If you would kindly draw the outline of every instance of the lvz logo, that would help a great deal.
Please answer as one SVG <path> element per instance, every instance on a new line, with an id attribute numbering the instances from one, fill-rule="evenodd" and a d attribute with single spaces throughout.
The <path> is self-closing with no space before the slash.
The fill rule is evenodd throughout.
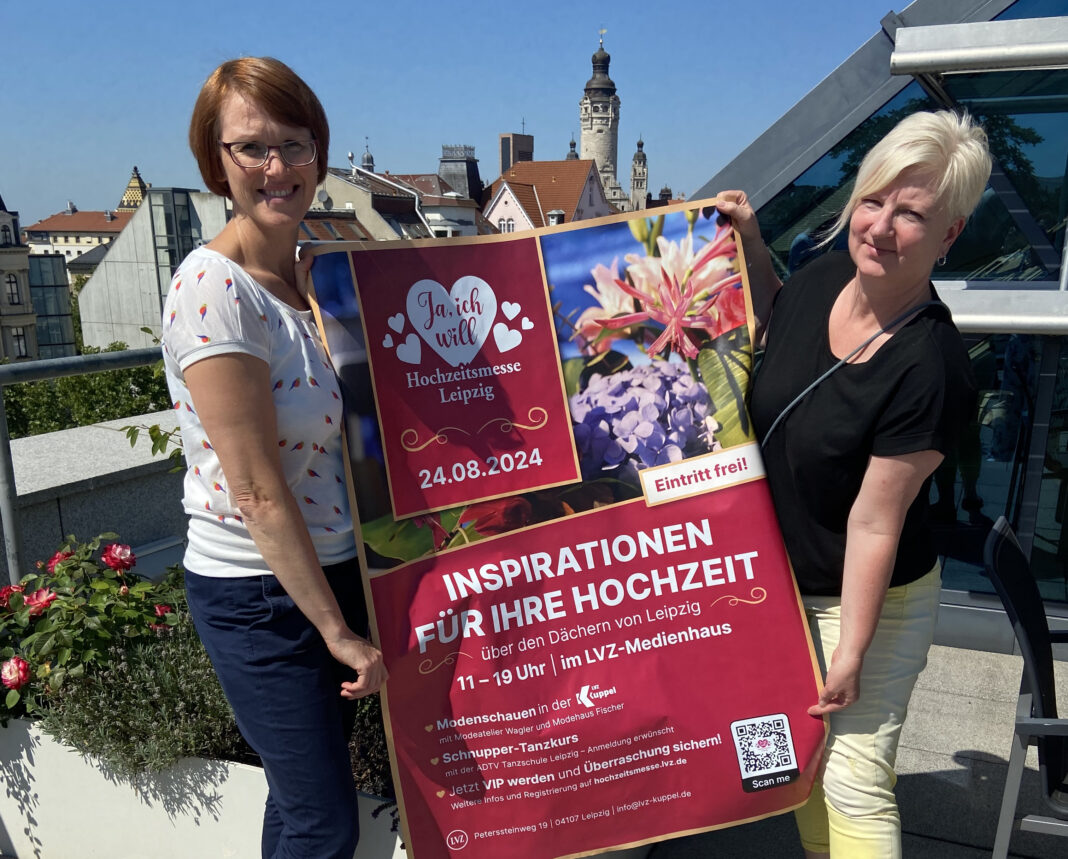
<path id="1" fill-rule="evenodd" d="M 468 845 L 469 841 L 468 835 L 465 831 L 457 829 L 450 832 L 446 837 L 446 844 L 450 850 L 460 850 L 464 848 Z"/>

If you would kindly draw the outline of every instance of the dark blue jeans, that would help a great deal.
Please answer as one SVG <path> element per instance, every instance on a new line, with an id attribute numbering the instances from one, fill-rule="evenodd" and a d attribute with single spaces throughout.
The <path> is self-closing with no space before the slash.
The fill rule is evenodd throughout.
<path id="1" fill-rule="evenodd" d="M 240 731 L 262 760 L 269 788 L 264 817 L 262 852 L 263 859 L 352 859 L 359 834 L 356 791 L 352 777 L 347 742 L 355 717 L 355 704 L 340 697 L 340 682 L 355 679 L 355 672 L 332 659 L 320 635 L 273 576 L 217 578 L 187 574 L 186 587 L 192 618 L 234 711 Z M 351 630 L 366 635 L 368 617 L 356 559 L 323 569 Z"/>

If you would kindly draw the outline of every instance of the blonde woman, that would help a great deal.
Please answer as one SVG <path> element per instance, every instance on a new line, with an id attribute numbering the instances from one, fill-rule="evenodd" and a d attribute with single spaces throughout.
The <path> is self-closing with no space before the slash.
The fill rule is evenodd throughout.
<path id="1" fill-rule="evenodd" d="M 974 408 L 975 387 L 962 339 L 930 283 L 933 267 L 949 250 L 984 191 L 991 165 L 984 132 L 967 117 L 942 112 L 913 114 L 902 121 L 863 159 L 851 197 L 826 244 L 845 230 L 849 253 L 832 251 L 804 266 L 783 285 L 776 276 L 746 194 L 730 190 L 719 195 L 719 210 L 734 221 L 748 260 L 759 336 L 767 349 L 753 392 L 751 414 L 762 444 L 776 510 L 810 623 L 825 679 L 824 689 L 808 713 L 829 718 L 830 732 L 819 779 L 809 802 L 796 815 L 806 856 L 851 859 L 901 856 L 900 818 L 894 793 L 896 749 L 908 702 L 932 640 L 940 590 L 940 569 L 926 520 L 930 479 Z"/>

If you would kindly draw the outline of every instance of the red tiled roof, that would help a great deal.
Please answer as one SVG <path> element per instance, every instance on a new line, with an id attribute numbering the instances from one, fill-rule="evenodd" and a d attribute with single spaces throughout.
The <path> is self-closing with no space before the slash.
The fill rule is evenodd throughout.
<path id="1" fill-rule="evenodd" d="M 107 217 L 108 213 L 104 211 L 76 211 L 71 214 L 60 212 L 37 223 L 24 228 L 25 232 L 79 233 L 106 234 L 119 234 L 132 216 L 134 212 L 111 212 L 111 221 Z"/>
<path id="2" fill-rule="evenodd" d="M 564 212 L 564 222 L 571 222 L 590 174 L 595 169 L 593 160 L 571 159 L 555 161 L 531 161 L 517 162 L 492 183 L 489 198 L 493 199 L 505 180 L 537 228 L 545 225 L 541 214 L 558 209 Z M 524 186 L 529 187 L 531 191 L 520 191 Z M 536 188 L 536 203 L 533 195 Z"/>
<path id="3" fill-rule="evenodd" d="M 545 226 L 545 221 L 535 188 L 532 184 L 526 184 L 508 179 L 506 183 L 521 207 L 527 214 L 534 228 L 539 228 Z M 500 185 L 496 182 L 492 190 L 495 196 Z"/>

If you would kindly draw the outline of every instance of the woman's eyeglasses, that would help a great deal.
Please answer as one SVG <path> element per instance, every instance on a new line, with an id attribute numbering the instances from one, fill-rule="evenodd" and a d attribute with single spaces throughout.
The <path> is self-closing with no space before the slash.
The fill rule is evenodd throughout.
<path id="1" fill-rule="evenodd" d="M 269 145 L 258 141 L 246 142 L 228 142 L 219 141 L 219 145 L 226 149 L 234 163 L 239 167 L 252 169 L 262 167 L 267 161 L 272 150 L 277 151 L 282 160 L 291 167 L 300 167 L 310 164 L 316 160 L 317 152 L 316 142 L 310 139 L 286 141 L 279 145 Z"/>

